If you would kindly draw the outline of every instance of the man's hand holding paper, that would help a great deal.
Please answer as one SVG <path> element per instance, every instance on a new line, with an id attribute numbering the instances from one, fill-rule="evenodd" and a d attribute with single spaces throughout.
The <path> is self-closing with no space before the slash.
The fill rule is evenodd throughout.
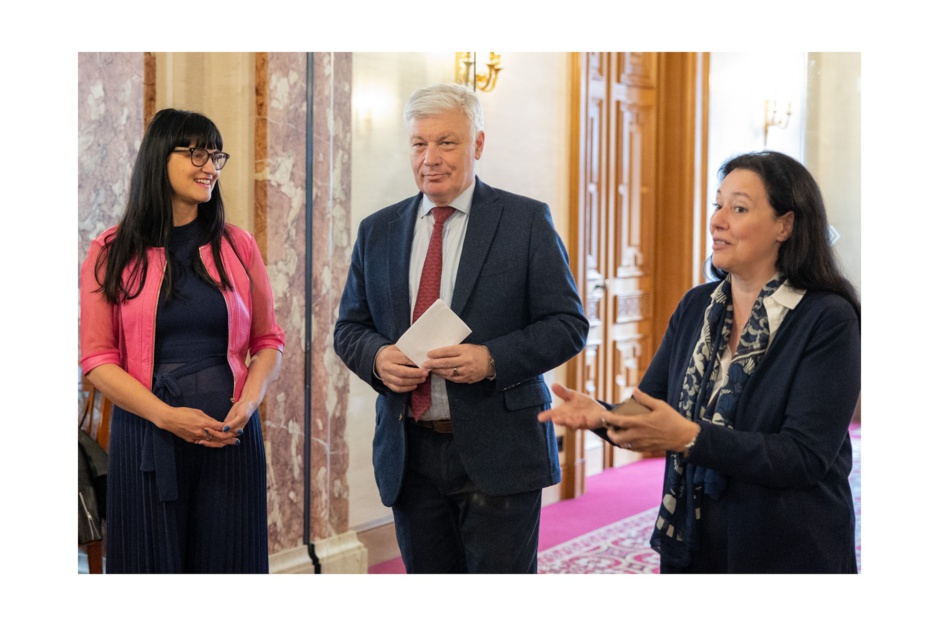
<path id="1" fill-rule="evenodd" d="M 437 299 L 400 338 L 393 348 L 415 365 L 420 363 L 420 372 L 424 373 L 428 371 L 443 378 L 454 382 L 469 383 L 476 382 L 490 375 L 489 350 L 483 346 L 461 343 L 472 331 L 443 301 Z M 407 379 L 414 382 L 411 389 L 422 381 L 411 376 Z M 386 348 L 379 353 L 379 358 L 390 349 Z"/>
<path id="2" fill-rule="evenodd" d="M 470 384 L 480 381 L 495 374 L 491 369 L 489 350 L 484 346 L 472 344 L 460 344 L 439 348 L 431 351 L 428 355 L 429 359 L 422 364 L 423 369 L 431 370 L 434 374 L 453 382 Z"/>
<path id="3" fill-rule="evenodd" d="M 395 393 L 404 393 L 412 391 L 428 377 L 428 371 L 417 367 L 395 344 L 390 344 L 380 349 L 376 357 L 375 372 L 385 385 Z"/>

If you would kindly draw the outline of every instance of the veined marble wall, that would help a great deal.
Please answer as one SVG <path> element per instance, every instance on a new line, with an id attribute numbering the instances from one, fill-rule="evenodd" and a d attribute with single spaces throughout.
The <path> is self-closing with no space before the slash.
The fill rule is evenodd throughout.
<path id="1" fill-rule="evenodd" d="M 269 541 L 272 554 L 299 545 L 303 531 L 303 477 L 304 371 L 305 283 L 304 272 L 306 226 L 304 209 L 306 192 L 305 155 L 306 103 L 305 54 L 272 54 L 258 53 L 256 63 L 255 177 L 254 232 L 265 258 L 275 298 L 275 311 L 287 337 L 280 376 L 269 389 L 264 406 L 264 432 L 267 449 L 268 471 Z"/>
<path id="2" fill-rule="evenodd" d="M 345 433 L 349 390 L 349 371 L 333 351 L 333 331 L 348 270 L 354 238 L 350 233 L 351 213 L 351 93 L 352 57 L 350 53 L 318 53 L 314 55 L 313 176 L 313 228 L 312 317 L 314 330 L 310 343 L 314 355 L 311 382 L 313 393 L 313 456 L 329 461 L 314 465 L 314 493 L 318 495 L 318 506 L 314 507 L 313 537 L 338 535 L 349 530 L 349 488 L 347 478 L 349 454 Z"/>
<path id="3" fill-rule="evenodd" d="M 78 58 L 78 260 L 79 266 L 87 255 L 92 240 L 109 227 L 117 223 L 122 213 L 129 188 L 132 168 L 144 131 L 143 115 L 144 55 L 120 53 L 79 53 Z"/>

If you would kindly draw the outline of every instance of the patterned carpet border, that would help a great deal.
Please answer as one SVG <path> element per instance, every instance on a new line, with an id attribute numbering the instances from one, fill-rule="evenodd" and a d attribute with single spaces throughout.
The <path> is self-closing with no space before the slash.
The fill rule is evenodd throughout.
<path id="1" fill-rule="evenodd" d="M 539 553 L 538 574 L 653 574 L 659 572 L 659 555 L 650 548 L 649 543 L 658 508 L 653 508 L 646 511 L 614 523 L 558 545 Z M 853 467 L 849 479 L 854 499 L 856 515 L 856 547 L 859 572 L 861 565 L 861 427 L 851 429 L 853 452 Z"/>

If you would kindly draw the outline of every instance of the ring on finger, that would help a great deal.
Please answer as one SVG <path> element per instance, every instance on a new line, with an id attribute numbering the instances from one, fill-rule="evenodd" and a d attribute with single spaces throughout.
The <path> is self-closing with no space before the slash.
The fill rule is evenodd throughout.
<path id="1" fill-rule="evenodd" d="M 205 440 L 207 441 L 211 441 L 213 438 L 213 436 L 209 433 L 207 429 L 204 429 L 205 436 Z"/>
<path id="2" fill-rule="evenodd" d="M 458 369 L 459 368 L 456 367 L 452 368 L 452 376 L 454 376 L 454 377 L 458 375 Z"/>
<path id="3" fill-rule="evenodd" d="M 627 442 L 626 445 L 627 450 L 632 450 L 632 443 Z"/>

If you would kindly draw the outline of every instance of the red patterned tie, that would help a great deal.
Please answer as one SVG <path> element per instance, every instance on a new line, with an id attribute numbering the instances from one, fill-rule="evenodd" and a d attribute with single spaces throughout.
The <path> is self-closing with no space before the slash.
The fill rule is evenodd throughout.
<path id="1" fill-rule="evenodd" d="M 430 242 L 425 259 L 412 318 L 412 324 L 439 298 L 442 268 L 442 239 L 444 223 L 456 209 L 449 207 L 433 207 L 432 212 L 435 221 Z M 412 413 L 417 421 L 431 405 L 431 381 L 429 377 L 411 393 L 410 401 Z"/>

